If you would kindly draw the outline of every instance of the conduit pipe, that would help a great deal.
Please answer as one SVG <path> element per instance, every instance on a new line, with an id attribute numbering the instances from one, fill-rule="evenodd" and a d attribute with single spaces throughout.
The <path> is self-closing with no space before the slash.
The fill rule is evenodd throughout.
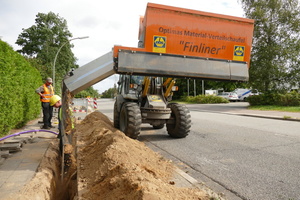
<path id="1" fill-rule="evenodd" d="M 53 131 L 41 129 L 37 129 L 39 130 L 32 130 L 24 131 L 16 133 L 0 138 L 0 141 L 7 139 L 11 137 L 18 136 L 22 134 L 33 132 L 47 132 L 52 133 L 56 135 L 57 135 L 59 134 Z"/>

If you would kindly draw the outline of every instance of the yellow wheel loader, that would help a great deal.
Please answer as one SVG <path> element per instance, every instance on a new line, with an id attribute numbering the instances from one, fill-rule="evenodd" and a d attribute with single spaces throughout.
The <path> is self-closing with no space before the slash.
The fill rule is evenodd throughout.
<path id="1" fill-rule="evenodd" d="M 191 126 L 191 117 L 188 109 L 183 105 L 170 102 L 175 85 L 175 78 L 184 78 L 232 81 L 247 81 L 249 77 L 250 57 L 254 24 L 254 20 L 187 9 L 163 5 L 148 3 L 145 15 L 140 18 L 140 23 L 138 41 L 138 47 L 114 46 L 113 51 L 108 53 L 73 71 L 70 77 L 63 81 L 70 93 L 75 94 L 104 79 L 114 74 L 120 74 L 118 84 L 118 92 L 114 106 L 114 126 L 122 131 L 131 138 L 137 138 L 141 130 L 141 123 L 147 123 L 152 125 L 154 129 L 159 129 L 165 126 L 169 135 L 176 138 L 184 138 L 189 134 Z"/>
<path id="2" fill-rule="evenodd" d="M 164 82 L 162 77 L 146 77 L 135 75 L 120 75 L 118 92 L 114 106 L 114 126 L 124 132 L 128 136 L 132 138 L 137 138 L 140 132 L 142 123 L 148 123 L 153 126 L 154 129 L 161 129 L 166 125 L 168 133 L 171 137 L 182 138 L 187 136 L 190 131 L 191 123 L 191 117 L 188 109 L 183 105 L 175 103 L 169 103 L 172 96 L 172 89 L 174 86 L 175 81 L 169 78 Z"/>

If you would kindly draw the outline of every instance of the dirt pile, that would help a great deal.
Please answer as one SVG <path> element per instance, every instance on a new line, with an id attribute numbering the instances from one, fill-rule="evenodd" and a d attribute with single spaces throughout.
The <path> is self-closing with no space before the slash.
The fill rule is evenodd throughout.
<path id="1" fill-rule="evenodd" d="M 208 195 L 204 192 L 195 188 L 180 188 L 176 186 L 176 182 L 172 181 L 173 171 L 173 165 L 158 154 L 154 152 L 139 141 L 131 139 L 115 128 L 107 117 L 101 113 L 96 111 L 88 115 L 81 123 L 76 126 L 75 136 L 77 142 L 76 146 L 77 170 L 78 192 L 77 199 L 84 199 L 152 199 L 209 199 Z"/>
<path id="2" fill-rule="evenodd" d="M 119 199 L 130 200 L 159 200 L 174 199 L 178 200 L 187 199 L 207 200 L 210 199 L 208 193 L 197 188 L 181 188 L 177 187 L 176 179 L 173 179 L 174 171 L 174 167 L 172 163 L 150 149 L 144 143 L 128 138 L 125 134 L 114 128 L 112 123 L 106 116 L 99 112 L 95 111 L 87 116 L 83 121 L 76 125 L 72 139 L 73 143 L 72 164 L 68 171 L 61 176 L 62 167 L 60 164 L 62 159 L 58 147 L 58 140 L 52 141 L 47 150 L 33 179 L 17 194 L 12 194 L 12 200 L 21 199 L 52 200 L 50 199 L 63 200 L 69 199 L 76 200 L 96 200 L 100 199 L 111 200 Z"/>

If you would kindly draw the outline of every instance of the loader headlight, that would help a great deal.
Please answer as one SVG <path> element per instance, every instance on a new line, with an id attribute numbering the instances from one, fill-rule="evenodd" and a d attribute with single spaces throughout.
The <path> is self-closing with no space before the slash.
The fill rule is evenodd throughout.
<path id="1" fill-rule="evenodd" d="M 178 86 L 172 86 L 172 91 L 178 91 Z"/>
<path id="2" fill-rule="evenodd" d="M 138 87 L 138 85 L 136 84 L 130 84 L 130 88 L 133 89 L 137 89 Z"/>

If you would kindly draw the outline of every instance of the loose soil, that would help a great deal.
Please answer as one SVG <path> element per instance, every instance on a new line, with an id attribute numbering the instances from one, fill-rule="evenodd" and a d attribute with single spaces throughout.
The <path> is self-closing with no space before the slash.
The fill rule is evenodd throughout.
<path id="1" fill-rule="evenodd" d="M 178 188 L 174 182 L 170 181 L 174 172 L 173 165 L 167 160 L 147 147 L 142 143 L 136 140 L 131 139 L 122 132 L 114 128 L 112 123 L 106 116 L 99 112 L 94 112 L 89 115 L 76 127 L 77 145 L 78 181 L 78 196 L 83 199 L 105 199 L 109 200 L 118 199 L 201 199 L 210 199 L 205 193 L 195 188 Z"/>
<path id="2" fill-rule="evenodd" d="M 32 181 L 21 191 L 22 199 L 76 199 L 93 200 L 98 199 L 113 200 L 117 199 L 142 200 L 190 199 L 203 200 L 209 200 L 210 196 L 206 192 L 196 188 L 184 188 L 178 187 L 176 181 L 173 181 L 174 167 L 172 163 L 150 149 L 143 143 L 125 136 L 125 134 L 114 128 L 112 122 L 104 115 L 100 112 L 96 111 L 89 115 L 75 127 L 72 138 L 74 149 L 71 156 L 72 164 L 67 173 L 64 174 L 64 183 L 61 185 L 60 168 L 59 164 L 61 159 L 59 154 L 57 141 L 51 144 L 48 151 L 45 156 L 38 171 Z"/>

